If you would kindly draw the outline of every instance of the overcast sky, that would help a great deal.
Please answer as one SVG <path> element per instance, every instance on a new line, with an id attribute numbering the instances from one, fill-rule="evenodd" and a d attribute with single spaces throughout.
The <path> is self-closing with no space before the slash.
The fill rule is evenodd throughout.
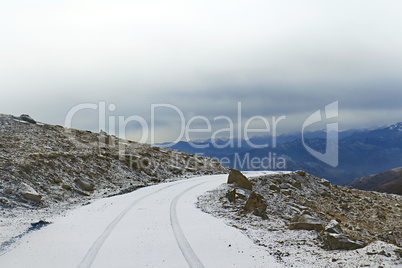
<path id="1" fill-rule="evenodd" d="M 150 125 L 151 105 L 159 103 L 173 105 L 183 113 L 186 122 L 194 116 L 204 116 L 211 121 L 213 130 L 228 126 L 227 120 L 212 120 L 217 116 L 229 116 L 237 128 L 238 102 L 242 107 L 242 124 L 253 116 L 262 116 L 272 123 L 272 116 L 287 116 L 279 125 L 278 132 L 299 131 L 305 119 L 314 112 L 335 101 L 339 101 L 339 129 L 381 126 L 402 121 L 402 1 L 342 0 L 291 1 L 247 0 L 196 1 L 160 0 L 143 1 L 123 0 L 108 1 L 98 0 L 16 0 L 2 2 L 0 10 L 0 85 L 2 96 L 0 100 L 0 113 L 19 115 L 25 113 L 42 122 L 64 125 L 66 116 L 71 108 L 83 103 L 115 105 L 115 111 L 106 111 L 111 117 L 139 115 Z M 170 108 L 160 108 L 155 111 L 156 141 L 171 141 L 178 138 L 181 120 L 178 113 Z M 96 111 L 88 109 L 76 113 L 73 119 L 73 128 L 98 130 L 98 115 Z M 142 136 L 140 124 L 133 122 L 127 125 L 127 136 L 135 140 Z M 206 127 L 204 122 L 196 119 L 192 126 Z M 211 134 L 205 133 L 190 138 L 200 138 Z M 311 128 L 326 126 L 324 122 Z M 256 120 L 255 125 L 263 123 Z"/>

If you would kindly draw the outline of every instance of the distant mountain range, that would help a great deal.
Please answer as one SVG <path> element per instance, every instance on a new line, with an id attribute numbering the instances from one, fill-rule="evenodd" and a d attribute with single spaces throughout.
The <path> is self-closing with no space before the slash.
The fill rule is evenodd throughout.
<path id="1" fill-rule="evenodd" d="M 272 147 L 272 136 L 254 137 L 248 140 L 256 145 L 268 144 L 269 147 L 254 149 L 244 140 L 232 142 L 237 146 L 228 146 L 224 148 L 218 148 L 212 143 L 224 145 L 228 144 L 229 140 L 201 141 L 193 142 L 203 148 L 195 148 L 191 143 L 182 141 L 169 147 L 170 148 L 206 156 L 217 158 L 229 167 L 245 170 L 281 169 L 292 170 L 304 170 L 318 176 L 324 177 L 333 183 L 343 185 L 356 178 L 371 174 L 375 174 L 388 169 L 402 166 L 402 122 L 393 125 L 372 130 L 350 130 L 339 133 L 339 165 L 335 168 L 317 159 L 308 152 L 304 146 L 301 133 L 296 133 L 281 135 L 276 138 L 276 148 Z M 326 130 L 304 133 L 304 143 L 318 151 L 324 153 L 326 146 Z M 259 163 L 259 160 L 265 160 L 265 162 Z M 159 144 L 163 147 L 167 144 Z"/>
<path id="2" fill-rule="evenodd" d="M 229 156 L 234 154 L 253 150 L 253 145 L 261 146 L 267 145 L 267 147 L 272 147 L 274 138 L 270 135 L 265 135 L 263 136 L 256 136 L 252 137 L 247 141 L 244 139 L 238 140 L 237 138 L 231 139 L 218 138 L 214 140 L 210 139 L 198 141 L 191 141 L 189 142 L 181 141 L 171 146 L 170 142 L 155 144 L 162 147 L 167 147 L 178 150 L 192 153 L 202 155 L 216 157 Z M 282 144 L 295 141 L 302 138 L 302 133 L 296 132 L 292 133 L 282 134 L 275 138 L 276 144 Z M 323 129 L 318 131 L 304 133 L 305 139 L 325 139 L 327 134 Z M 338 133 L 340 138 L 344 138 L 356 133 L 368 132 L 370 130 L 365 130 L 354 129 Z M 233 142 L 233 145 L 224 146 Z"/>

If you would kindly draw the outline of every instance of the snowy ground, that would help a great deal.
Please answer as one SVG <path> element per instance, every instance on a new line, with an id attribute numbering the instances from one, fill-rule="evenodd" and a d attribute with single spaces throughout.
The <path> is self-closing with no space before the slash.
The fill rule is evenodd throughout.
<path id="1" fill-rule="evenodd" d="M 255 244 L 237 229 L 227 226 L 223 221 L 203 212 L 195 207 L 197 197 L 207 191 L 215 188 L 227 181 L 227 175 L 214 175 L 195 178 L 143 188 L 128 194 L 99 200 L 91 204 L 83 206 L 58 216 L 45 219 L 52 223 L 38 230 L 29 232 L 14 243 L 12 248 L 0 256 L 0 267 L 189 267 L 274 267 L 278 266 L 274 258 L 268 254 L 267 249 Z"/>
<path id="2" fill-rule="evenodd" d="M 42 211 L 31 215 L 33 221 L 45 218 L 51 224 L 23 235 L 0 252 L 0 267 L 154 267 L 384 267 L 402 267 L 396 259 L 395 246 L 381 242 L 372 243 L 365 248 L 351 251 L 330 251 L 319 248 L 317 241 L 318 234 L 314 231 L 288 230 L 283 222 L 271 216 L 269 220 L 264 220 L 251 214 L 240 216 L 230 212 L 230 208 L 219 201 L 227 190 L 227 175 L 213 175 L 166 183 L 140 189 L 128 194 L 98 200 L 92 203 L 60 214 L 58 211 Z M 269 172 L 245 172 L 248 177 L 271 173 Z M 18 226 L 19 218 L 16 212 L 15 217 L 8 220 Z M 7 232 L 13 229 L 1 228 L 3 235 L 10 236 Z M 195 206 L 199 207 L 212 214 L 205 213 Z"/>

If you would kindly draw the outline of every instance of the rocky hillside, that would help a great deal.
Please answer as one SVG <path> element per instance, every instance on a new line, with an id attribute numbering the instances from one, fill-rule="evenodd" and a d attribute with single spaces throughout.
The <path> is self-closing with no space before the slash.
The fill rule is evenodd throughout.
<path id="1" fill-rule="evenodd" d="M 391 193 L 402 195 L 402 167 L 384 171 L 378 174 L 365 176 L 355 179 L 346 185 L 359 189 L 373 191 Z"/>
<path id="2" fill-rule="evenodd" d="M 402 264 L 402 220 L 402 196 L 357 190 L 349 187 L 335 185 L 324 179 L 316 177 L 303 171 L 298 172 L 266 175 L 249 179 L 251 186 L 241 179 L 234 183 L 227 184 L 200 197 L 197 205 L 205 211 L 219 217 L 225 218 L 228 224 L 240 229 L 258 244 L 265 247 L 270 254 L 275 256 L 285 264 L 294 267 L 395 267 Z M 228 182 L 237 181 L 232 178 Z"/>
<path id="3" fill-rule="evenodd" d="M 0 208 L 7 208 L 26 207 L 24 208 L 51 207 L 62 203 L 79 202 L 83 198 L 88 199 L 107 196 L 131 191 L 137 188 L 177 178 L 181 178 L 204 174 L 222 173 L 226 172 L 226 168 L 215 160 L 177 151 L 120 139 L 103 133 L 96 133 L 71 129 L 40 123 L 25 115 L 18 117 L 7 115 L 0 115 Z"/>

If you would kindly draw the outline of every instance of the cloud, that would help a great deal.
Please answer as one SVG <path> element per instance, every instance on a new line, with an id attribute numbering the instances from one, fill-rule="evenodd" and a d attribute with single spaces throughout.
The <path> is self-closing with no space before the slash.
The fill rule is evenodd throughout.
<path id="1" fill-rule="evenodd" d="M 268 117 L 286 115 L 288 124 L 284 130 L 296 130 L 307 115 L 339 99 L 342 125 L 363 127 L 384 122 L 401 121 L 400 99 L 401 95 L 402 43 L 402 18 L 398 12 L 402 7 L 399 1 L 378 2 L 369 0 L 352 2 L 344 0 L 336 1 L 271 1 L 253 0 L 185 2 L 181 1 L 102 1 L 58 1 L 42 0 L 33 5 L 28 1 L 8 2 L 4 7 L 0 21 L 1 44 L 0 86 L 7 97 L 0 100 L 1 113 L 29 113 L 43 121 L 62 124 L 69 109 L 80 103 L 105 101 L 116 104 L 117 108 L 111 115 L 129 116 L 135 114 L 150 120 L 150 105 L 154 103 L 168 103 L 179 107 L 187 118 L 196 115 L 207 116 L 210 120 L 219 115 L 237 117 L 237 103 L 242 101 L 244 118 L 259 115 Z M 157 124 L 160 128 L 159 139 L 170 139 L 179 123 L 173 113 L 161 114 Z M 76 123 L 78 128 L 97 129 L 95 115 L 87 115 Z"/>

